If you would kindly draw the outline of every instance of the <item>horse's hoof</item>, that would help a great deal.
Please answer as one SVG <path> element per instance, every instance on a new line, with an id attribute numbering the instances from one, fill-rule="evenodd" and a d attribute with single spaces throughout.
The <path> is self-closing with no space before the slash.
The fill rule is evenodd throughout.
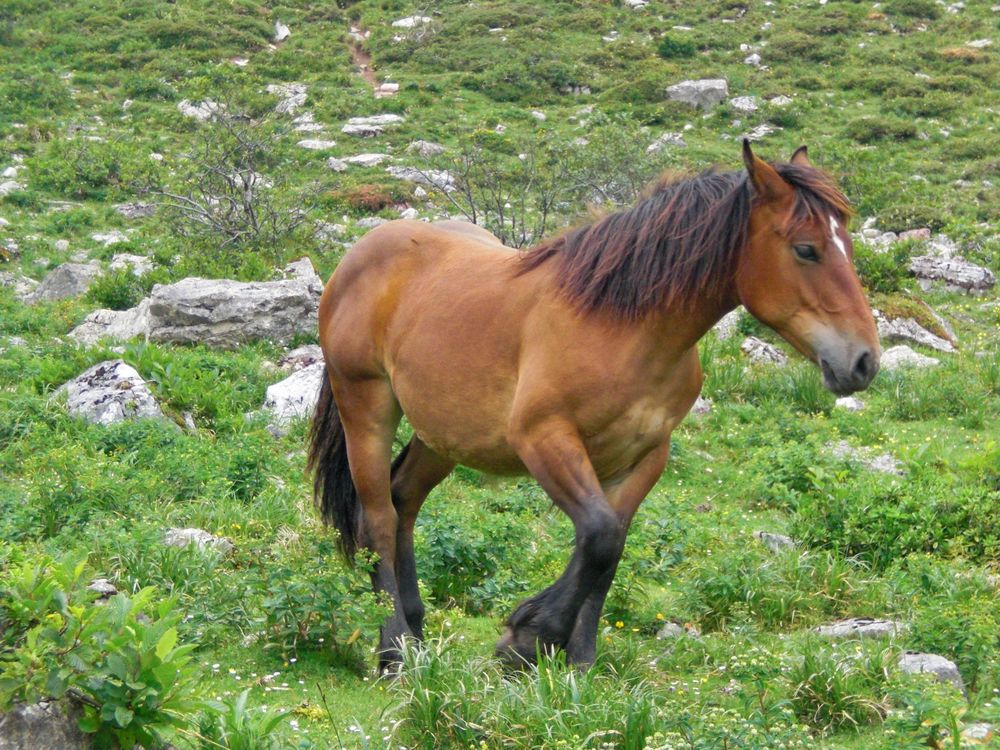
<path id="1" fill-rule="evenodd" d="M 535 664 L 537 649 L 535 640 L 530 638 L 530 649 L 523 638 L 518 638 L 518 634 L 508 626 L 496 645 L 495 656 L 501 661 L 506 671 L 523 671 Z"/>

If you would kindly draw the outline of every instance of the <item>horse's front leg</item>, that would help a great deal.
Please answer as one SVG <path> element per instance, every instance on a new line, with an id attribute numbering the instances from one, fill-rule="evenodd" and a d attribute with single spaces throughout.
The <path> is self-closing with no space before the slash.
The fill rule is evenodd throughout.
<path id="1" fill-rule="evenodd" d="M 644 457 L 629 474 L 619 481 L 604 487 L 610 505 L 618 515 L 622 526 L 626 532 L 637 509 L 661 475 L 669 455 L 670 442 L 668 441 Z M 617 559 L 615 565 L 594 588 L 580 609 L 571 637 L 566 646 L 567 658 L 571 663 L 584 666 L 592 664 L 596 655 L 597 632 L 603 607 L 617 568 Z"/>
<path id="2" fill-rule="evenodd" d="M 550 650 L 567 646 L 584 603 L 597 586 L 609 585 L 622 550 L 625 534 L 622 518 L 610 506 L 575 427 L 566 420 L 550 419 L 512 434 L 511 440 L 524 464 L 557 506 L 569 516 L 575 527 L 575 548 L 564 573 L 551 586 L 520 604 L 508 620 L 507 629 L 497 646 L 497 656 L 516 665 L 534 663 L 537 649 Z"/>

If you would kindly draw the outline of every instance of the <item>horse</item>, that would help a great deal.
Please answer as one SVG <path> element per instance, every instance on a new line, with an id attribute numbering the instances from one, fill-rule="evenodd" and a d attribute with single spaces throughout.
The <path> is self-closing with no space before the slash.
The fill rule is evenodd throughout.
<path id="1" fill-rule="evenodd" d="M 367 233 L 344 256 L 325 287 L 319 306 L 319 337 L 326 368 L 311 430 L 309 458 L 316 503 L 325 522 L 339 530 L 341 550 L 349 560 L 362 547 L 373 552 L 372 586 L 391 600 L 393 613 L 383 622 L 378 646 L 379 672 L 398 667 L 404 638 L 422 639 L 424 607 L 419 594 L 414 549 L 414 524 L 427 495 L 459 464 L 497 475 L 531 475 L 574 524 L 575 545 L 565 570 L 553 584 L 519 604 L 509 617 L 495 654 L 510 665 L 531 664 L 539 653 L 562 648 L 568 661 L 585 668 L 594 661 L 599 619 L 635 513 L 666 467 L 671 435 L 696 400 L 703 382 L 696 343 L 721 317 L 741 304 L 820 368 L 825 387 L 841 396 L 866 388 L 878 370 L 880 348 L 873 316 L 852 263 L 848 201 L 829 176 L 812 165 L 803 146 L 786 162 L 767 164 L 743 141 L 744 170 L 662 181 L 635 206 L 517 252 L 484 229 L 466 222 L 391 221 Z M 413 438 L 393 460 L 393 441 L 403 414 L 413 428 Z"/>

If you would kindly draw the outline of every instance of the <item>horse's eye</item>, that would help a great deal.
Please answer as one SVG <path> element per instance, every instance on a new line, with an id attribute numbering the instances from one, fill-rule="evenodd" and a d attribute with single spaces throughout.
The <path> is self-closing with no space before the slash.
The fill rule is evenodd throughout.
<path id="1" fill-rule="evenodd" d="M 819 257 L 814 246 L 807 244 L 794 245 L 794 251 L 797 257 L 801 260 L 811 262 L 815 262 L 819 260 Z"/>

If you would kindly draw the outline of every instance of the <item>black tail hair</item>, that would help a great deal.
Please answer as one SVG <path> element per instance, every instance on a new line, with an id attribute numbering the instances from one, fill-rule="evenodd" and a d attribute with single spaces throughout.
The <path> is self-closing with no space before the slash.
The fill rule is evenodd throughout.
<path id="1" fill-rule="evenodd" d="M 335 527 L 339 533 L 339 547 L 347 562 L 352 564 L 359 545 L 361 510 L 357 493 L 350 471 L 344 430 L 326 371 L 325 369 L 320 394 L 316 407 L 310 433 L 310 447 L 307 466 L 309 471 L 313 472 L 314 501 L 324 523 Z"/>

